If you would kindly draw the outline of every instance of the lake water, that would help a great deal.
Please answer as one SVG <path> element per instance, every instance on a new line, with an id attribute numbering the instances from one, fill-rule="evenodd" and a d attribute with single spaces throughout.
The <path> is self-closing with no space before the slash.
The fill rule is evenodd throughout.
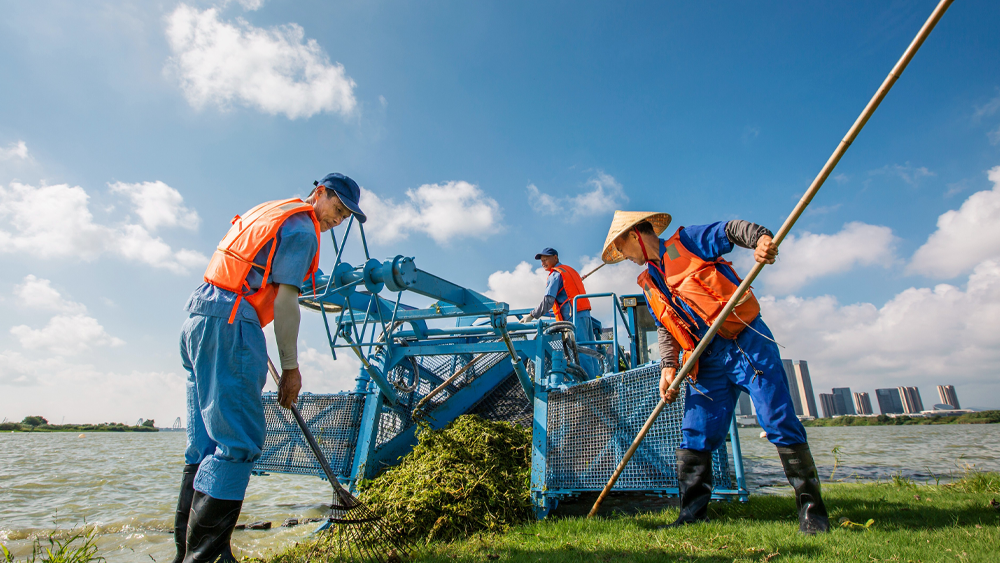
<path id="1" fill-rule="evenodd" d="M 0 433 L 0 541 L 20 557 L 30 552 L 32 538 L 89 524 L 95 525 L 102 534 L 98 542 L 100 553 L 110 562 L 143 561 L 171 561 L 174 552 L 172 530 L 174 509 L 183 461 L 184 435 L 179 432 L 154 433 L 93 433 L 80 437 L 74 433 Z M 1000 471 L 1000 425 L 945 425 L 935 426 L 809 428 L 810 443 L 824 480 L 829 480 L 835 461 L 832 450 L 840 446 L 834 480 L 887 479 L 897 474 L 921 481 L 948 480 L 961 474 L 967 466 L 986 471 Z M 277 527 L 287 518 L 321 517 L 331 498 L 331 487 L 319 478 L 280 475 L 252 478 L 240 522 L 268 520 L 276 527 L 267 531 L 235 531 L 232 542 L 244 555 L 259 554 L 306 537 L 316 527 L 315 523 L 288 528 Z M 785 482 L 774 447 L 759 436 L 760 428 L 747 428 L 740 431 L 748 483 L 753 494 L 781 492 Z"/>

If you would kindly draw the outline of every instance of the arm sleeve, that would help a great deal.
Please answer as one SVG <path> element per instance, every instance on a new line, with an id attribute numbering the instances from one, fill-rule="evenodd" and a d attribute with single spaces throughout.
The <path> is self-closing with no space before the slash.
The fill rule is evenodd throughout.
<path id="1" fill-rule="evenodd" d="M 530 313 L 533 318 L 539 318 L 543 316 L 545 312 L 551 310 L 555 302 L 555 297 L 547 294 L 543 298 L 539 305 Z"/>
<path id="2" fill-rule="evenodd" d="M 741 247 L 751 249 L 755 249 L 761 236 L 768 236 L 773 237 L 773 233 L 765 227 L 743 220 L 732 220 L 727 223 L 725 229 L 727 238 L 734 244 Z"/>
<path id="3" fill-rule="evenodd" d="M 661 368 L 670 367 L 676 368 L 678 359 L 678 347 L 676 341 L 666 328 L 660 326 L 657 331 L 658 348 L 660 353 L 660 364 Z"/>
<path id="4" fill-rule="evenodd" d="M 300 289 L 303 285 L 303 281 L 315 255 L 319 250 L 317 238 L 311 221 L 306 214 L 301 213 L 289 217 L 281 227 L 279 231 L 279 243 L 272 264 L 269 283 L 287 284 Z"/>
<path id="5" fill-rule="evenodd" d="M 298 303 L 298 287 L 281 283 L 278 287 L 278 292 L 274 302 L 274 332 L 279 354 L 280 365 L 282 370 L 297 368 L 297 341 L 300 319 L 300 311 Z"/>

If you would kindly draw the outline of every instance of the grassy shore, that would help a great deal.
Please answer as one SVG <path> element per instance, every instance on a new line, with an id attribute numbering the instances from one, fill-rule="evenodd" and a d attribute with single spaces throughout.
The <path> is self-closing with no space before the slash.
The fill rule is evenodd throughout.
<path id="1" fill-rule="evenodd" d="M 857 416 L 841 416 L 834 418 L 825 418 L 803 421 L 803 425 L 809 427 L 852 426 L 914 425 L 961 424 L 991 424 L 1000 423 L 1000 410 L 992 410 L 964 414 L 957 416 L 942 416 L 938 415 L 925 417 L 917 417 L 901 416 L 893 417 L 882 415 L 873 417 Z"/>
<path id="2" fill-rule="evenodd" d="M 32 426 L 20 423 L 4 423 L 0 425 L 0 432 L 111 432 L 158 432 L 158 428 L 146 426 L 132 426 L 121 423 L 103 423 L 94 425 L 90 424 L 72 425 L 47 425 Z"/>
<path id="3" fill-rule="evenodd" d="M 486 561 L 577 563 L 584 561 L 612 562 L 695 561 L 704 563 L 809 561 L 814 562 L 876 561 L 911 562 L 955 561 L 987 562 L 1000 560 L 1000 473 L 975 473 L 952 485 L 917 485 L 903 478 L 881 483 L 824 485 L 825 496 L 835 528 L 830 534 L 810 537 L 798 534 L 794 500 L 789 496 L 753 495 L 748 503 L 713 503 L 710 508 L 711 523 L 666 530 L 657 529 L 677 517 L 677 509 L 634 516 L 608 515 L 595 519 L 577 517 L 557 518 L 521 525 L 501 534 L 479 535 L 453 543 L 434 543 L 420 547 L 414 560 L 427 562 Z M 285 563 L 334 560 L 322 557 L 313 543 L 302 543 L 274 556 L 255 561 L 262 563 Z"/>

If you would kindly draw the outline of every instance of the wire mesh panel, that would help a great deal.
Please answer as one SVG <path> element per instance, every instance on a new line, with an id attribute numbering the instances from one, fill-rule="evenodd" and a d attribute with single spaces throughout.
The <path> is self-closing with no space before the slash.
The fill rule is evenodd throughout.
<path id="1" fill-rule="evenodd" d="M 422 374 L 412 392 L 405 392 L 400 385 L 395 385 L 400 404 L 398 408 L 385 407 L 378 422 L 378 431 L 376 439 L 376 448 L 380 448 L 413 425 L 412 411 L 420 400 L 438 386 L 439 382 L 447 379 L 459 371 L 475 358 L 477 354 L 461 354 L 431 355 L 415 357 Z M 424 408 L 425 412 L 431 412 L 460 390 L 470 384 L 502 361 L 509 361 L 509 355 L 505 352 L 491 352 L 480 358 L 444 390 L 432 398 Z M 403 361 L 390 372 L 389 380 L 399 382 L 408 386 L 413 385 L 413 367 L 409 361 Z M 469 343 L 483 343 L 500 341 L 497 337 L 490 336 L 476 339 L 469 339 Z M 433 373 L 437 381 L 432 381 L 424 371 Z M 513 336 L 512 340 L 521 340 L 524 336 Z M 523 401 L 528 404 L 526 396 Z"/>
<path id="2" fill-rule="evenodd" d="M 364 395 L 351 393 L 325 394 L 301 393 L 298 399 L 297 407 L 319 444 L 335 473 L 346 476 L 350 473 L 364 405 Z M 262 454 L 255 464 L 254 471 L 258 473 L 287 473 L 325 477 L 322 469 L 301 432 L 291 411 L 277 405 L 277 393 L 267 392 L 262 395 L 266 422 L 266 435 Z"/>
<path id="3" fill-rule="evenodd" d="M 559 390 L 550 391 L 548 397 L 547 454 L 546 484 L 549 489 L 602 490 L 659 400 L 660 369 L 658 363 Z M 675 450 L 680 444 L 684 400 L 682 392 L 680 399 L 664 409 L 616 483 L 615 490 L 653 490 L 677 487 Z M 732 489 L 733 485 L 728 449 L 724 445 L 713 453 L 713 476 L 716 488 Z"/>
<path id="4" fill-rule="evenodd" d="M 470 410 L 470 414 L 476 414 L 488 420 L 512 422 L 526 428 L 530 428 L 532 424 L 533 412 L 532 404 L 527 397 L 516 374 L 512 369 L 510 375 L 489 394 Z"/>

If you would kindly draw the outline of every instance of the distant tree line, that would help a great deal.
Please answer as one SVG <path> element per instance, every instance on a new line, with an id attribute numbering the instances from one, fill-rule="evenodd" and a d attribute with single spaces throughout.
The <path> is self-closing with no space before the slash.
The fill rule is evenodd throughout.
<path id="1" fill-rule="evenodd" d="M 43 416 L 27 416 L 20 423 L 14 422 L 6 422 L 0 423 L 0 431 L 39 432 L 71 432 L 75 431 L 82 432 L 158 432 L 153 419 L 144 420 L 140 425 L 129 425 L 122 423 L 81 424 L 51 425 Z"/>
<path id="2" fill-rule="evenodd" d="M 987 424 L 1000 423 L 1000 410 L 992 410 L 964 414 L 957 416 L 935 415 L 923 417 L 898 416 L 892 417 L 885 415 L 880 415 L 875 417 L 853 416 L 841 416 L 834 418 L 822 418 L 802 422 L 806 426 L 822 427 L 839 426 L 871 426 L 894 425 L 925 425 L 948 424 Z"/>

